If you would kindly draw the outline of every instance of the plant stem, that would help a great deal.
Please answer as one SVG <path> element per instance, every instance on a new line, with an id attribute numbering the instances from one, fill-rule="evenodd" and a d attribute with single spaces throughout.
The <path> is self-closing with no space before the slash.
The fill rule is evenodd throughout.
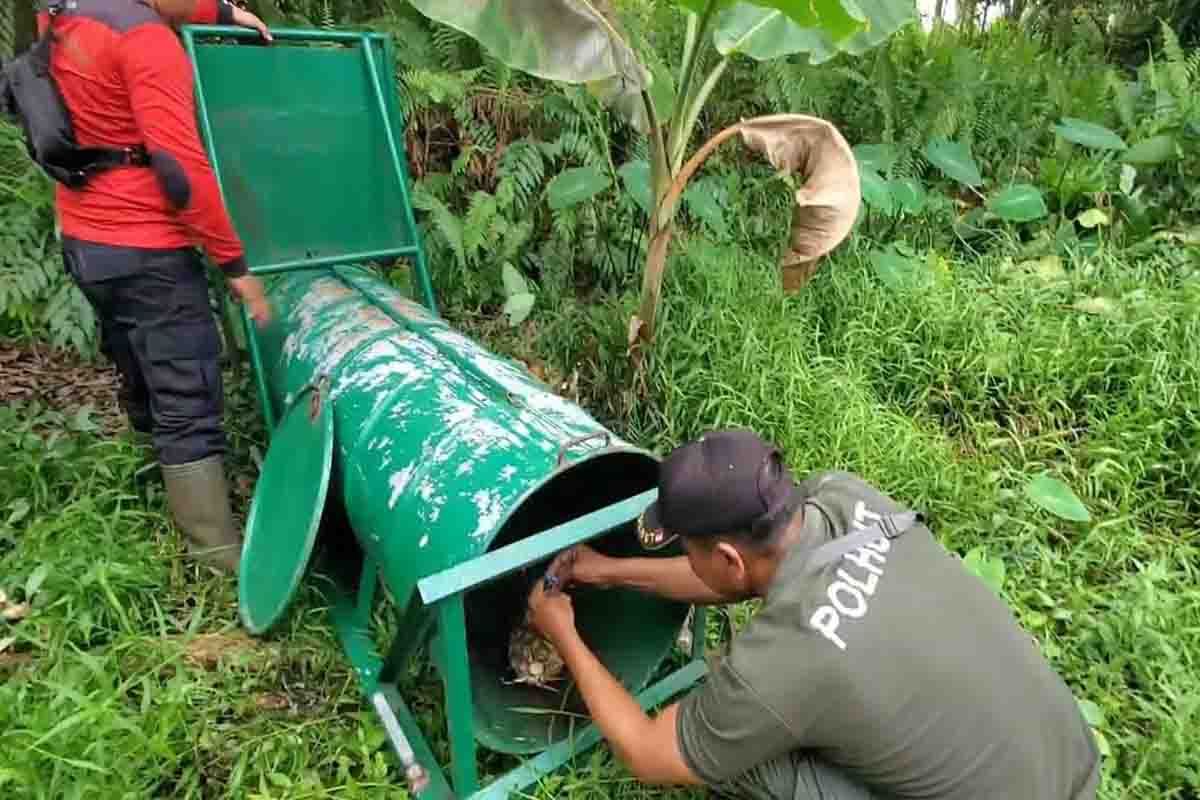
<path id="1" fill-rule="evenodd" d="M 673 174 L 678 172 L 683 162 L 686 149 L 692 131 L 707 100 L 729 63 L 729 57 L 723 57 L 716 65 L 692 98 L 686 104 L 686 115 L 682 120 L 679 130 L 679 134 L 673 141 L 670 159 Z"/>
<path id="2" fill-rule="evenodd" d="M 700 60 L 700 44 L 707 32 L 717 6 L 717 0 L 708 0 L 702 13 L 697 18 L 695 14 L 689 14 L 687 35 L 676 96 L 676 103 L 671 122 L 668 143 L 668 155 L 686 146 L 687 135 L 691 131 L 685 123 L 686 112 L 691 100 L 691 89 Z"/>
<path id="3" fill-rule="evenodd" d="M 649 229 L 651 238 L 659 227 L 659 201 L 662 197 L 673 176 L 668 159 L 668 154 L 662 129 L 653 100 L 648 91 L 643 89 L 641 96 L 648 119 L 651 157 L 651 184 L 654 206 L 650 215 Z"/>
<path id="4" fill-rule="evenodd" d="M 676 207 L 690 178 L 718 146 L 741 131 L 741 124 L 737 123 L 721 131 L 702 146 L 671 180 L 665 191 L 655 190 L 656 208 L 650 224 L 650 241 L 644 270 L 642 291 L 638 317 L 641 327 L 636 331 L 637 337 L 648 342 L 654 334 L 669 246 L 673 235 L 673 215 L 667 217 L 663 212 Z M 662 226 L 658 225 L 659 217 L 664 217 Z"/>

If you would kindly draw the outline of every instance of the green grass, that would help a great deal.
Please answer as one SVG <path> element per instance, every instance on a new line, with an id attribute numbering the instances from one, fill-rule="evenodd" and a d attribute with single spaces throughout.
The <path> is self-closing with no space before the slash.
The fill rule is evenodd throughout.
<path id="1" fill-rule="evenodd" d="M 783 445 L 796 471 L 848 467 L 930 514 L 941 541 L 963 555 L 976 547 L 1005 565 L 1004 596 L 1091 713 L 1108 748 L 1102 798 L 1193 798 L 1200 789 L 1200 761 L 1192 740 L 1200 721 L 1200 547 L 1197 540 L 1200 425 L 1200 284 L 1195 256 L 1163 250 L 1137 259 L 1104 252 L 1086 262 L 1067 263 L 1064 280 L 1045 282 L 998 256 L 967 262 L 949 258 L 922 289 L 893 290 L 877 278 L 864 254 L 847 245 L 801 296 L 782 297 L 768 258 L 694 238 L 672 264 L 661 339 L 649 362 L 646 394 L 629 391 L 619 329 L 628 301 L 585 306 L 564 299 L 536 319 L 537 339 L 521 343 L 491 326 L 492 346 L 543 359 L 560 375 L 577 368 L 596 413 L 622 412 L 621 432 L 660 450 L 713 425 L 750 425 Z M 199 572 L 183 558 L 156 482 L 136 480 L 146 455 L 125 440 L 98 440 L 85 423 L 27 408 L 0 409 L 0 498 L 0 587 L 16 598 L 32 588 L 33 614 L 0 630 L 29 661 L 7 671 L 0 688 L 0 789 L 13 798 L 127 797 L 366 798 L 405 796 L 379 726 L 365 708 L 314 592 L 305 591 L 280 632 L 252 647 L 234 638 L 217 661 L 193 657 L 204 635 L 237 636 L 235 584 Z M 601 747 L 541 784 L 537 797 L 699 797 L 640 787 Z M 1024 486 L 1045 471 L 1067 482 L 1091 511 L 1091 523 L 1059 521 L 1026 500 Z M 423 723 L 437 729 L 443 720 L 436 677 L 425 663 L 405 678 L 405 692 Z M 242 472 L 261 431 L 235 424 L 236 460 Z M 1116 301 L 1112 316 L 1089 315 L 1072 308 L 1076 300 L 1096 295 Z M 247 391 L 236 391 L 230 419 L 252 419 Z M 484 770 L 494 773 L 510 762 L 489 757 Z M 447 758 L 445 738 L 435 736 L 435 750 Z"/>
<path id="2" fill-rule="evenodd" d="M 665 320 L 652 365 L 648 400 L 635 400 L 629 424 L 635 439 L 662 450 L 711 426 L 751 426 L 782 445 L 797 473 L 834 467 L 854 470 L 892 494 L 927 511 L 943 544 L 963 555 L 975 549 L 1005 565 L 1004 597 L 1093 716 L 1111 756 L 1105 760 L 1102 797 L 1191 798 L 1200 790 L 1200 760 L 1192 743 L 1200 718 L 1200 503 L 1200 259 L 1193 253 L 1165 250 L 1136 259 L 1104 251 L 1089 260 L 1066 264 L 1063 278 L 1046 282 L 1005 256 L 941 263 L 923 288 L 897 291 L 878 278 L 864 255 L 847 246 L 798 297 L 782 297 L 771 262 L 739 249 L 694 240 L 674 265 Z M 1067 522 L 1038 509 L 1024 495 L 1029 480 L 1045 472 L 1065 481 L 1091 510 L 1090 524 Z M 542 338 L 566 360 L 587 362 L 588 343 L 568 331 L 590 329 L 583 317 L 557 322 Z M 1114 314 L 1098 317 L 1073 308 L 1078 299 L 1113 298 Z"/>

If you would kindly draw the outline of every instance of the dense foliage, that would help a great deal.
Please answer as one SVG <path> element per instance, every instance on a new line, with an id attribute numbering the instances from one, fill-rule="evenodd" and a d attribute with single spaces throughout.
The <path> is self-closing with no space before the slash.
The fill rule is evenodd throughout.
<path id="1" fill-rule="evenodd" d="M 856 231 L 799 296 L 783 296 L 773 264 L 789 222 L 789 186 L 757 162 L 718 152 L 685 197 L 658 338 L 638 380 L 627 357 L 624 325 L 636 303 L 648 197 L 631 163 L 647 158 L 645 141 L 581 89 L 538 82 L 493 62 L 467 37 L 429 21 L 403 4 L 316 0 L 279 7 L 320 24 L 366 24 L 395 35 L 416 201 L 445 311 L 459 325 L 523 359 L 635 441 L 660 450 L 713 425 L 750 425 L 781 443 L 795 469 L 850 468 L 931 514 L 938 537 L 999 591 L 1075 692 L 1106 749 L 1102 799 L 1200 797 L 1200 760 L 1193 742 L 1200 722 L 1200 208 L 1200 64 L 1185 0 L 1127 5 L 1153 18 L 1133 39 L 1106 21 L 1116 2 L 1006 0 L 1007 17 L 988 26 L 911 27 L 864 56 L 813 66 L 800 59 L 734 62 L 701 117 L 697 140 L 740 118 L 789 110 L 833 120 L 857 149 L 866 203 Z M 137 480 L 142 457 L 129 443 L 98 440 L 79 419 L 25 406 L 1 410 L 0 589 L 33 605 L 27 620 L 0 630 L 0 670 L 6 649 L 32 660 L 0 686 L 0 786 L 16 797 L 124 796 L 401 797 L 399 774 L 380 749 L 383 733 L 362 706 L 315 597 L 305 597 L 282 634 L 259 648 L 230 641 L 222 659 L 196 658 L 198 636 L 231 634 L 237 624 L 232 583 L 195 577 L 178 558 L 157 488 Z M 49 336 L 87 349 L 91 327 L 60 271 L 46 182 L 25 165 L 9 128 L 0 140 L 0 335 Z M 653 797 L 599 749 L 537 790 L 541 797 Z M 627 30 L 664 70 L 683 46 L 684 25 L 671 4 L 627 0 L 621 7 Z M 562 175 L 600 164 L 612 185 L 577 203 L 562 202 Z M 423 665 L 406 679 L 426 722 L 441 720 L 436 679 Z M 243 429 L 251 401 L 239 388 L 230 415 L 241 461 L 260 431 Z"/>

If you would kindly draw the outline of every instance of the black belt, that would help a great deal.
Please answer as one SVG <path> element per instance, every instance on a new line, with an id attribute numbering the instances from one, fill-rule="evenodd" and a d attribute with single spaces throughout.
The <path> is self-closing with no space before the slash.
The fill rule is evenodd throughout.
<path id="1" fill-rule="evenodd" d="M 126 166 L 149 166 L 150 162 L 149 155 L 145 147 L 141 144 L 122 148 L 106 148 L 92 147 L 78 148 L 74 154 L 82 164 L 77 167 L 73 166 L 68 170 L 71 178 L 81 187 L 91 175 L 109 169 Z"/>

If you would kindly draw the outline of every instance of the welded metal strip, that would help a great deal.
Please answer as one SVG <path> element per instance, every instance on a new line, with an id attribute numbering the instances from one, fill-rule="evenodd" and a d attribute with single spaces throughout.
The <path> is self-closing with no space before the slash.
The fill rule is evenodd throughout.
<path id="1" fill-rule="evenodd" d="M 518 541 L 420 580 L 418 586 L 422 601 L 428 605 L 514 571 L 531 563 L 537 562 L 573 545 L 592 539 L 636 519 L 657 497 L 657 490 L 651 490 Z"/>

